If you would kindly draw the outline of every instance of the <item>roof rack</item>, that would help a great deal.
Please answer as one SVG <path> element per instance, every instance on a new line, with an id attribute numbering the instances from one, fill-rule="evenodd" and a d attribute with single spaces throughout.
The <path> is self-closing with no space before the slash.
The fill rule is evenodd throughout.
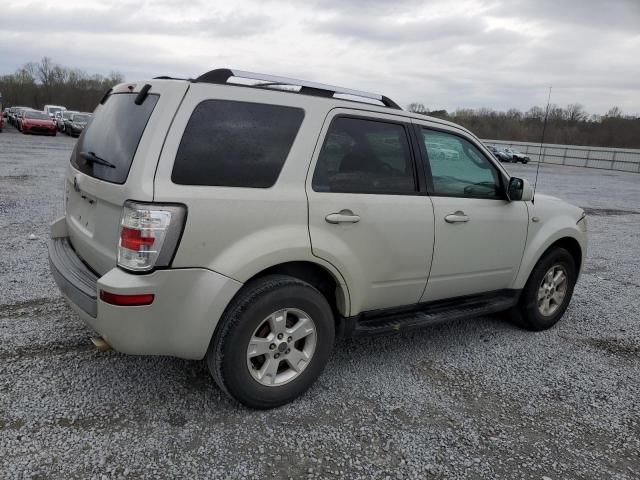
<path id="1" fill-rule="evenodd" d="M 154 80 L 158 79 L 161 80 L 191 80 L 191 79 L 176 77 L 175 77 L 164 75 L 160 76 L 153 77 Z"/>
<path id="2" fill-rule="evenodd" d="M 234 84 L 247 87 L 262 88 L 267 88 L 275 86 L 284 86 L 301 87 L 296 93 L 329 98 L 335 98 L 334 95 L 344 95 L 377 101 L 386 107 L 401 110 L 403 109 L 396 103 L 384 95 L 376 94 L 313 82 L 251 72 L 223 68 L 212 70 L 196 78 L 193 82 L 200 83 L 229 84 L 235 85 L 228 80 L 234 77 L 250 80 L 256 80 L 267 83 L 262 83 L 253 85 L 247 84 Z M 350 99 L 341 99 L 345 100 L 358 101 Z M 281 90 L 291 92 L 291 90 Z"/>

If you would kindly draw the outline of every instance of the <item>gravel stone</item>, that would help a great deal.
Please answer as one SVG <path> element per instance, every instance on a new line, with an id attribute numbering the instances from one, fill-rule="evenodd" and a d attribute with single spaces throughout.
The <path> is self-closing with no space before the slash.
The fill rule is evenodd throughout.
<path id="1" fill-rule="evenodd" d="M 492 316 L 447 323 L 384 337 L 338 341 L 324 374 L 305 396 L 291 404 L 272 411 L 248 411 L 227 398 L 213 383 L 203 362 L 163 357 L 142 357 L 95 351 L 89 340 L 91 333 L 62 299 L 49 273 L 46 246 L 49 222 L 62 213 L 62 178 L 75 140 L 61 135 L 54 138 L 22 135 L 7 125 L 0 140 L 0 479 L 41 478 L 206 478 L 210 479 L 315 478 L 379 479 L 390 478 L 517 478 L 530 479 L 595 478 L 634 479 L 640 477 L 640 191 L 640 175 L 548 165 L 541 168 L 538 189 L 589 209 L 590 246 L 586 265 L 564 319 L 552 330 L 531 334 Z M 535 164 L 506 167 L 533 181 Z"/>

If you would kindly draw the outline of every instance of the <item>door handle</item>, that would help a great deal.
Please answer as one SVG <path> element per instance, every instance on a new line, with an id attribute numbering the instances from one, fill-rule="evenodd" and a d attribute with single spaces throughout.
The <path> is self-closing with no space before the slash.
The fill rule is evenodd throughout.
<path id="1" fill-rule="evenodd" d="M 338 213 L 333 213 L 329 214 L 324 218 L 327 222 L 332 224 L 347 223 L 358 223 L 360 220 L 360 216 L 355 214 L 350 210 L 342 210 Z"/>
<path id="2" fill-rule="evenodd" d="M 444 218 L 447 223 L 455 223 L 468 222 L 469 220 L 469 216 L 465 215 L 463 211 L 457 211 L 452 214 L 446 215 Z"/>

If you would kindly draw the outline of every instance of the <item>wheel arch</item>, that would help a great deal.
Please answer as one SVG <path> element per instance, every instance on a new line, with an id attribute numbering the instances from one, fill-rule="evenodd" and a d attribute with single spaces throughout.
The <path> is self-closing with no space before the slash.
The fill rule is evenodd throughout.
<path id="1" fill-rule="evenodd" d="M 571 237 L 564 237 L 557 240 L 553 243 L 544 251 L 542 255 L 543 255 L 552 248 L 556 247 L 560 247 L 566 249 L 571 255 L 574 260 L 574 262 L 576 269 L 576 273 L 580 272 L 583 259 L 583 255 L 582 248 L 579 243 L 575 238 Z"/>
<path id="2" fill-rule="evenodd" d="M 307 260 L 291 261 L 273 265 L 258 272 L 248 279 L 246 283 L 251 282 L 268 275 L 277 274 L 287 275 L 304 281 L 312 285 L 320 291 L 327 299 L 335 314 L 345 316 L 349 310 L 349 296 L 348 291 L 343 279 L 323 265 Z"/>
<path id="3" fill-rule="evenodd" d="M 577 274 L 580 273 L 584 259 L 585 244 L 583 245 L 572 230 L 568 229 L 566 231 L 560 232 L 554 237 L 549 239 L 538 247 L 525 252 L 522 264 L 513 287 L 519 289 L 523 288 L 536 265 L 540 260 L 551 248 L 560 247 L 565 249 L 570 253 L 574 260 Z"/>
<path id="4" fill-rule="evenodd" d="M 319 290 L 327 300 L 334 314 L 336 332 L 337 336 L 342 332 L 344 325 L 342 319 L 347 316 L 350 308 L 350 298 L 348 288 L 340 274 L 319 263 L 307 260 L 297 260 L 274 264 L 255 273 L 247 279 L 244 285 L 258 281 L 263 277 L 276 274 L 286 275 L 307 282 Z M 244 289 L 240 288 L 229 303 L 230 305 L 235 297 Z M 212 337 L 214 337 L 218 329 L 216 324 Z"/>

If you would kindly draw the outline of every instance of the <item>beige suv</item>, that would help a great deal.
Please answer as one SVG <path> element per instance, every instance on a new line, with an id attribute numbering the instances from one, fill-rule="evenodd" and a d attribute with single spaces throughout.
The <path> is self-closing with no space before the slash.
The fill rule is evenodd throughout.
<path id="1" fill-rule="evenodd" d="M 65 216 L 52 223 L 49 253 L 53 276 L 76 313 L 114 349 L 130 354 L 169 355 L 189 359 L 206 359 L 217 385 L 248 407 L 267 408 L 283 404 L 302 394 L 322 372 L 336 337 L 385 333 L 439 321 L 506 311 L 528 329 L 539 330 L 553 326 L 565 312 L 586 252 L 586 220 L 583 211 L 554 198 L 533 193 L 527 181 L 511 177 L 473 134 L 455 124 L 403 111 L 384 96 L 291 79 L 218 68 L 192 80 L 162 78 L 116 86 L 104 96 L 72 153 L 65 182 Z M 439 154 L 442 144 L 459 153 L 455 159 Z"/>

